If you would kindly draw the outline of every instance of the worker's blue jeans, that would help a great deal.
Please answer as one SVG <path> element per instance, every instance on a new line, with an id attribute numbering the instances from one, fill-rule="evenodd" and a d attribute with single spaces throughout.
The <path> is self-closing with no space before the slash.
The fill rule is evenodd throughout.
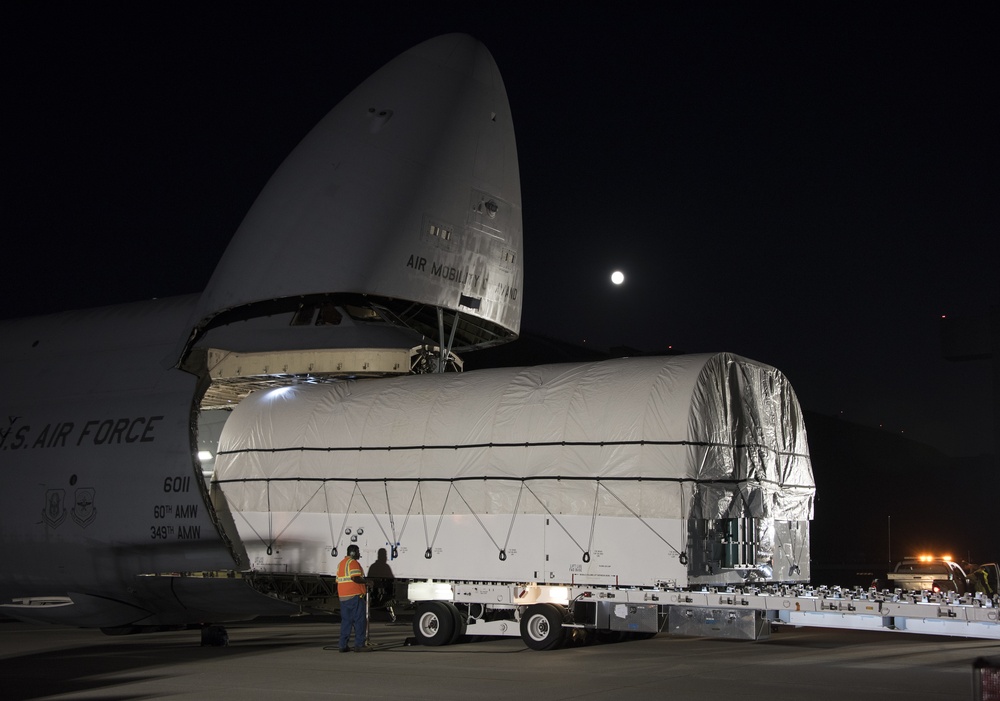
<path id="1" fill-rule="evenodd" d="M 349 598 L 340 600 L 340 610 L 342 619 L 339 643 L 340 649 L 348 648 L 352 627 L 355 634 L 355 648 L 364 647 L 366 640 L 366 631 L 367 625 L 365 600 L 359 596 L 354 596 Z"/>

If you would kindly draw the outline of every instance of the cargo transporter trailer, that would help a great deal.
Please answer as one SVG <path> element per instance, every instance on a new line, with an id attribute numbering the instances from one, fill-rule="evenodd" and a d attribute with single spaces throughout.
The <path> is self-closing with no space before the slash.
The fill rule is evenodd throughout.
<path id="1" fill-rule="evenodd" d="M 294 386 L 253 394 L 236 407 L 223 429 L 213 486 L 217 507 L 229 513 L 255 573 L 272 577 L 332 576 L 349 543 L 359 545 L 366 566 L 382 551 L 397 583 L 416 606 L 414 634 L 423 645 L 446 645 L 465 635 L 519 636 L 533 649 L 552 649 L 568 641 L 651 635 L 665 629 L 678 634 L 760 639 L 776 624 L 895 630 L 1000 639 L 997 602 L 981 594 L 961 597 L 809 588 L 809 529 L 815 489 L 801 409 L 786 378 L 774 368 L 730 354 L 655 357 Z"/>

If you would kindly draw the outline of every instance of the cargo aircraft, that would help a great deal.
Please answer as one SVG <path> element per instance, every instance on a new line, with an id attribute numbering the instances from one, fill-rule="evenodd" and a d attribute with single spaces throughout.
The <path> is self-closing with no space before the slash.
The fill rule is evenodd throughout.
<path id="1" fill-rule="evenodd" d="M 519 333 L 522 294 L 521 202 L 516 143 L 505 87 L 495 61 L 483 45 L 467 35 L 451 34 L 428 40 L 392 60 L 343 99 L 300 143 L 267 183 L 234 236 L 202 294 L 0 322 L 4 408 L 0 430 L 0 614 L 23 619 L 125 632 L 296 613 L 302 602 L 257 582 L 229 510 L 204 478 L 226 412 L 255 389 L 461 368 L 460 352 L 512 341 Z"/>

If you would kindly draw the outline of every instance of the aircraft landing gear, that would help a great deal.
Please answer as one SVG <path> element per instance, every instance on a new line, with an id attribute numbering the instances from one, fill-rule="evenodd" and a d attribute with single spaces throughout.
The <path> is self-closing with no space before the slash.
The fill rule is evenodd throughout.
<path id="1" fill-rule="evenodd" d="M 229 639 L 228 632 L 224 626 L 220 625 L 206 625 L 201 628 L 201 646 L 218 647 L 229 647 Z"/>

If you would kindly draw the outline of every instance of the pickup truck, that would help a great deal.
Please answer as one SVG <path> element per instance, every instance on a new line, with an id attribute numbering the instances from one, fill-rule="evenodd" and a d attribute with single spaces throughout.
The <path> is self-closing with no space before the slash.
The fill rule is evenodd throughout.
<path id="1" fill-rule="evenodd" d="M 997 585 L 998 569 L 995 563 L 980 565 L 967 565 L 965 569 L 958 563 L 946 558 L 924 556 L 907 558 L 897 563 L 893 571 L 888 573 L 889 588 L 910 591 L 954 592 L 960 594 L 980 592 L 987 594 L 991 598 L 997 594 Z"/>

